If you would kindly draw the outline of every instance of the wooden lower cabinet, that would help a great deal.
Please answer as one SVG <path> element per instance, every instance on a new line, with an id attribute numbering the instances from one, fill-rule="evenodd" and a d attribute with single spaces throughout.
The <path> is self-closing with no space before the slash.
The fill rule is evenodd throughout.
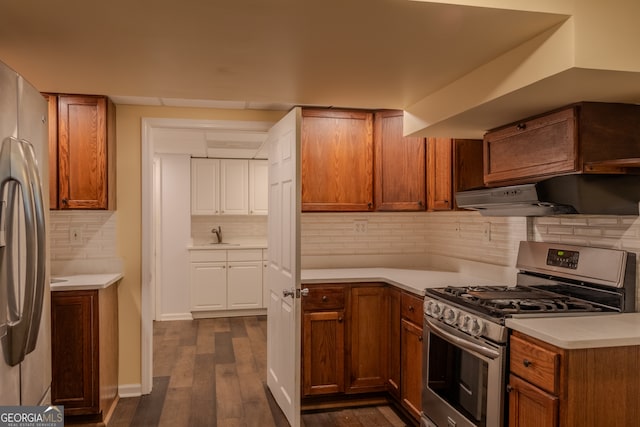
<path id="1" fill-rule="evenodd" d="M 534 427 L 578 426 L 582 427 L 623 426 L 628 427 L 637 426 L 640 418 L 640 346 L 633 346 L 575 349 L 563 349 L 514 331 L 510 340 L 509 413 L 509 427 Z"/>
<path id="2" fill-rule="evenodd" d="M 558 427 L 558 408 L 559 398 L 523 380 L 516 376 L 512 375 L 509 379 L 509 427 Z"/>
<path id="3" fill-rule="evenodd" d="M 319 401 L 323 408 L 348 405 L 348 401 L 363 402 L 357 399 L 375 399 L 392 402 L 415 424 L 419 422 L 421 407 L 422 377 L 422 297 L 382 283 L 352 284 L 317 284 L 307 285 L 310 294 L 302 299 L 302 314 L 303 318 L 302 381 L 303 406 L 313 407 Z"/>
<path id="4" fill-rule="evenodd" d="M 64 405 L 65 417 L 82 416 L 86 419 L 94 421 L 105 421 L 110 415 L 118 400 L 118 322 L 117 285 L 113 284 L 105 289 L 80 291 L 60 291 L 52 292 L 51 324 L 52 342 L 52 404 Z"/>
<path id="5" fill-rule="evenodd" d="M 421 411 L 422 391 L 422 327 L 421 327 L 402 318 L 401 325 L 401 383 L 401 403 L 409 412 L 414 418 L 419 419 Z"/>
<path id="6" fill-rule="evenodd" d="M 345 391 L 344 352 L 344 310 L 323 311 L 305 312 L 303 316 L 303 328 L 304 332 L 303 343 L 303 394 L 307 396 L 340 393 Z"/>
<path id="7" fill-rule="evenodd" d="M 355 286 L 351 288 L 349 309 L 347 313 L 347 321 L 348 339 L 346 346 L 348 353 L 348 383 L 346 391 L 350 393 L 385 391 L 387 380 L 387 357 L 388 353 L 387 336 L 387 303 L 384 284 L 373 286 Z"/>

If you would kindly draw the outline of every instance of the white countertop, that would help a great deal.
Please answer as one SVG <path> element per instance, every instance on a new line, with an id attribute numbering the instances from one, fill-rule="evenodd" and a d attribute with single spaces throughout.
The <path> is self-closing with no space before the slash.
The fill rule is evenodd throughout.
<path id="1" fill-rule="evenodd" d="M 89 290 L 104 289 L 118 282 L 123 277 L 123 273 L 110 273 L 106 274 L 84 274 L 64 276 L 51 276 L 51 291 Z"/>
<path id="2" fill-rule="evenodd" d="M 207 244 L 197 244 L 191 245 L 186 248 L 189 250 L 226 250 L 249 249 L 266 249 L 267 247 L 266 243 L 255 242 L 257 243 L 233 243 L 213 244 L 215 243 Z"/>
<path id="3" fill-rule="evenodd" d="M 423 295 L 425 288 L 433 288 L 449 286 L 466 286 L 473 284 L 495 285 L 499 283 L 453 272 L 430 270 L 421 270 L 386 268 L 343 268 L 339 269 L 302 269 L 301 274 L 301 280 L 303 284 L 322 283 L 385 282 L 411 292 Z"/>
<path id="4" fill-rule="evenodd" d="M 640 345 L 640 313 L 624 313 L 620 314 L 609 314 L 559 317 L 513 318 L 506 319 L 506 326 L 564 349 L 577 349 Z"/>

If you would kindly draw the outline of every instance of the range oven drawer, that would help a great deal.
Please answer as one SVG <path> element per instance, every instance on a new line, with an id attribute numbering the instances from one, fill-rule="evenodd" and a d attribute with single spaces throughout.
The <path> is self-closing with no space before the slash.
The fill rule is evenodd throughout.
<path id="1" fill-rule="evenodd" d="M 510 339 L 510 372 L 518 376 L 548 392 L 556 394 L 558 386 L 556 382 L 560 365 L 560 354 L 551 350 L 522 339 L 513 334 Z"/>

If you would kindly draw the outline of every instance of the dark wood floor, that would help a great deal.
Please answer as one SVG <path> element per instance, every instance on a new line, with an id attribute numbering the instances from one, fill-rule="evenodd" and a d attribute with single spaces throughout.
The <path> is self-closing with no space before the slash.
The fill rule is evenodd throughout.
<path id="1" fill-rule="evenodd" d="M 154 322 L 154 369 L 153 390 L 151 394 L 140 397 L 120 399 L 108 427 L 153 427 L 157 426 L 186 427 L 289 427 L 288 423 L 274 401 L 266 385 L 266 316 L 253 316 L 248 317 L 159 322 Z M 351 409 L 302 415 L 304 427 L 329 426 L 372 427 L 404 427 L 405 423 L 388 406 Z"/>

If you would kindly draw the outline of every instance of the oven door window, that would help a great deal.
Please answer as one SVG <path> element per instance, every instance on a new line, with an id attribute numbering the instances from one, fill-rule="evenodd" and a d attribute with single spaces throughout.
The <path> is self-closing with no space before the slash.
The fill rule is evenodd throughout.
<path id="1" fill-rule="evenodd" d="M 456 346 L 433 334 L 429 334 L 427 386 L 442 399 L 470 420 L 474 421 L 474 425 L 486 426 L 487 390 L 489 371 L 488 363 L 469 352 Z"/>

